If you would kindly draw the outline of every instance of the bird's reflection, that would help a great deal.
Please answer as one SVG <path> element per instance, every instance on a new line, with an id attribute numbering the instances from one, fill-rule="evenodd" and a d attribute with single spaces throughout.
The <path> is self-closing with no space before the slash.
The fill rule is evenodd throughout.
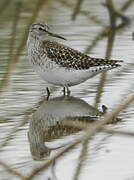
<path id="1" fill-rule="evenodd" d="M 64 119 L 70 118 L 75 121 L 76 119 L 82 121 L 86 120 L 90 123 L 96 120 L 97 116 L 101 114 L 101 112 L 96 109 L 83 100 L 74 97 L 66 96 L 61 96 L 63 97 L 59 97 L 53 98 L 48 101 L 44 101 L 33 115 L 30 121 L 28 136 L 30 147 L 30 149 L 33 159 L 38 160 L 40 160 L 49 155 L 52 149 L 48 148 L 45 144 L 45 142 L 51 141 L 77 132 L 81 130 L 79 128 L 66 126 L 62 123 Z"/>

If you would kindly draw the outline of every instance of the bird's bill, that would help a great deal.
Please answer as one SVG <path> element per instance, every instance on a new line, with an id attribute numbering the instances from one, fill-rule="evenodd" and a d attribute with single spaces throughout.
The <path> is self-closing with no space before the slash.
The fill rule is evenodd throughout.
<path id="1" fill-rule="evenodd" d="M 53 37 L 54 37 L 65 40 L 67 39 L 57 34 L 52 33 L 48 31 L 48 34 Z"/>

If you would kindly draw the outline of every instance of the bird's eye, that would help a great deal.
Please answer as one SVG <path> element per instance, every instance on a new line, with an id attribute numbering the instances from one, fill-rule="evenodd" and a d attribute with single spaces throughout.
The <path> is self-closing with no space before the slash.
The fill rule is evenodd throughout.
<path id="1" fill-rule="evenodd" d="M 44 29 L 40 27 L 38 29 L 41 31 L 45 30 Z"/>

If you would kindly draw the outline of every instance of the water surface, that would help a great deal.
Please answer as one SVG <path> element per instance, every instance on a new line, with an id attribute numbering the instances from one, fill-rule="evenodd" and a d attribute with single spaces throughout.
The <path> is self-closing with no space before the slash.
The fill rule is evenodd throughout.
<path id="1" fill-rule="evenodd" d="M 18 1 L 9 1 L 0 17 L 1 22 L 0 27 L 0 81 L 1 79 L 0 89 L 0 160 L 2 160 L 26 175 L 33 167 L 37 167 L 46 161 L 35 161 L 42 158 L 49 159 L 62 148 L 83 134 L 80 129 L 63 127 L 61 122 L 65 118 L 73 118 L 74 122 L 79 117 L 85 117 L 90 116 L 97 121 L 97 116 L 101 114 L 102 110 L 101 106 L 104 105 L 108 107 L 108 112 L 116 108 L 118 104 L 134 93 L 134 73 L 133 69 L 134 65 L 133 61 L 134 59 L 134 43 L 132 39 L 133 25 L 133 21 L 121 33 L 117 33 L 112 53 L 112 59 L 124 59 L 123 67 L 109 72 L 104 87 L 98 109 L 94 107 L 97 90 L 100 79 L 99 75 L 77 86 L 71 87 L 72 94 L 70 98 L 63 97 L 61 88 L 52 86 L 40 79 L 29 64 L 27 56 L 26 45 L 24 35 L 26 36 L 26 29 L 33 15 L 38 15 L 34 21 L 47 21 L 51 26 L 51 30 L 66 37 L 68 41 L 61 41 L 61 42 L 78 50 L 84 52 L 86 48 L 92 41 L 102 28 L 100 24 L 95 24 L 89 17 L 82 14 L 78 15 L 75 21 L 70 20 L 73 11 L 72 6 L 76 2 L 52 1 L 44 1 L 41 6 L 38 2 L 33 0 L 29 2 L 21 1 L 23 4 L 16 4 Z M 98 133 L 90 142 L 88 149 L 88 153 L 83 170 L 80 175 L 80 179 L 87 179 L 98 180 L 102 179 L 117 180 L 127 179 L 132 180 L 134 177 L 134 167 L 133 163 L 134 155 L 134 143 L 133 138 L 110 135 L 102 133 Z M 37 179 L 58 179 L 71 180 L 74 174 L 82 145 L 79 145 L 65 156 L 56 162 L 55 167 L 51 166 L 45 173 L 37 177 Z M 107 9 L 97 1 L 83 1 L 82 10 L 87 11 L 96 16 L 107 25 L 109 22 Z M 116 129 L 129 130 L 133 131 L 134 104 L 132 104 L 119 115 L 121 121 L 116 124 L 111 126 Z M 105 57 L 107 39 L 105 38 L 98 43 L 96 47 L 91 50 L 88 54 L 96 57 Z M 10 174 L 5 170 L 1 168 L 0 171 L 1 174 L 0 179 L 18 179 Z M 134 5 L 133 3 L 125 14 L 133 19 L 134 15 L 133 9 Z M 49 87 L 52 94 L 49 101 L 46 100 L 46 87 Z M 117 6 L 118 8 L 126 1 L 118 1 Z M 26 135 L 30 131 L 30 138 Z M 4 1 L 0 3 L 2 7 Z M 14 39 L 12 35 L 16 35 Z M 16 27 L 15 22 L 18 22 Z"/>

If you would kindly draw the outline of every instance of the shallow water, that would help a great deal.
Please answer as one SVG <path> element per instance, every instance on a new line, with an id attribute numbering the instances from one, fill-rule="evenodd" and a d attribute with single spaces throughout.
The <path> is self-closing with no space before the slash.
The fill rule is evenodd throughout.
<path id="1" fill-rule="evenodd" d="M 22 1 L 22 4 L 15 4 L 17 1 L 11 1 L 0 15 L 0 78 L 1 82 L 0 87 L 0 159 L 7 163 L 21 172 L 25 174 L 29 173 L 33 167 L 37 167 L 45 161 L 35 161 L 45 155 L 45 159 L 48 159 L 61 149 L 60 146 L 64 147 L 69 143 L 83 134 L 78 128 L 72 128 L 62 127 L 62 120 L 69 117 L 73 118 L 81 116 L 92 116 L 94 120 L 98 120 L 96 116 L 101 114 L 102 109 L 101 106 L 106 105 L 109 111 L 115 109 L 118 104 L 134 93 L 134 72 L 133 68 L 134 52 L 133 54 L 134 43 L 132 39 L 133 26 L 133 22 L 120 33 L 116 35 L 111 59 L 124 59 L 123 67 L 110 71 L 107 76 L 107 80 L 104 87 L 99 105 L 98 110 L 94 108 L 95 101 L 100 75 L 97 76 L 77 86 L 71 87 L 71 98 L 62 98 L 62 88 L 52 86 L 45 82 L 43 82 L 33 70 L 28 61 L 25 43 L 24 44 L 24 50 L 18 51 L 19 59 L 15 55 L 21 43 L 23 48 L 22 39 L 25 29 L 31 20 L 34 9 L 39 7 L 35 4 L 39 1 L 32 1 L 28 2 Z M 105 180 L 107 179 L 111 180 L 134 179 L 134 167 L 133 163 L 134 155 L 134 143 L 133 138 L 107 134 L 99 133 L 90 140 L 89 149 L 83 169 L 79 179 Z M 75 5 L 75 1 L 66 3 L 62 1 L 45 1 L 39 10 L 38 16 L 35 20 L 42 21 L 47 21 L 51 26 L 51 30 L 66 37 L 68 41 L 61 41 L 65 44 L 83 52 L 97 34 L 101 29 L 101 25 L 95 23 L 86 16 L 81 14 L 77 16 L 76 20 L 72 22 L 71 17 L 73 10 L 71 4 Z M 59 160 L 42 175 L 42 174 L 35 179 L 50 179 L 69 180 L 73 178 L 81 148 L 81 144 Z M 111 126 L 116 129 L 127 130 L 133 131 L 134 127 L 133 116 L 134 118 L 134 102 L 125 110 L 119 116 L 121 121 L 116 124 Z M 82 10 L 87 10 L 100 19 L 106 24 L 108 23 L 108 14 L 105 8 L 97 1 L 83 1 Z M 99 43 L 89 54 L 96 57 L 105 57 L 107 39 L 103 39 Z M 1 168 L 0 171 L 0 179 L 18 179 Z M 133 3 L 125 14 L 133 20 L 134 14 L 133 10 L 134 5 Z M 49 101 L 46 100 L 46 87 L 49 87 L 52 94 Z M 15 19 L 17 12 L 19 24 L 17 26 L 16 31 L 12 32 Z M 118 8 L 126 1 L 118 1 Z M 16 35 L 15 40 L 11 37 L 14 32 Z M 29 130 L 29 140 L 27 135 Z M 2 1 L 0 6 L 2 8 Z M 20 9 L 18 13 L 17 8 Z M 12 51 L 11 46 L 14 47 Z"/>

